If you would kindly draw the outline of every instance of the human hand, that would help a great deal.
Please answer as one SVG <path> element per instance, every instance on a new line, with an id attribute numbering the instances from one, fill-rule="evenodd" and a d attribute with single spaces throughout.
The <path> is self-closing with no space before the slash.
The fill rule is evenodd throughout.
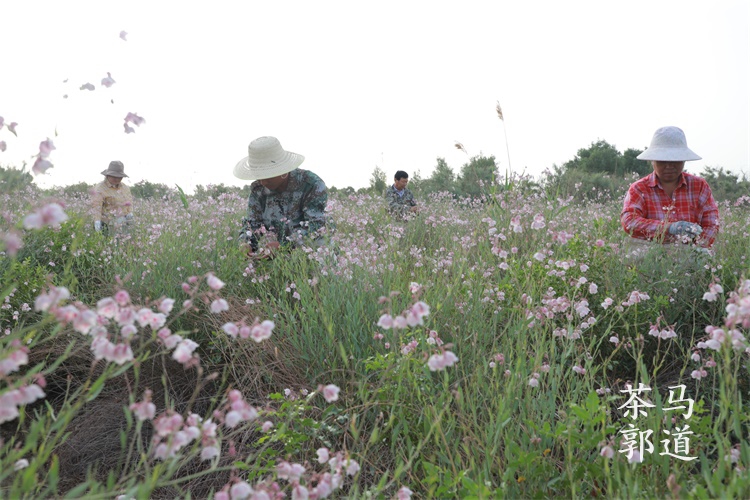
<path id="1" fill-rule="evenodd" d="M 102 225 L 101 221 L 98 221 L 98 220 L 94 222 L 94 227 L 96 232 L 101 232 L 102 230 Z"/>
<path id="2" fill-rule="evenodd" d="M 671 223 L 668 230 L 670 234 L 678 236 L 687 236 L 694 237 L 700 235 L 703 231 L 700 225 L 693 223 L 685 221 L 680 221 Z"/>

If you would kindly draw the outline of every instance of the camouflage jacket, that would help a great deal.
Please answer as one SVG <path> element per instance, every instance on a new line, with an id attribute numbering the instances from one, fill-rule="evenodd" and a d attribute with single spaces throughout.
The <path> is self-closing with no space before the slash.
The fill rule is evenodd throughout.
<path id="1" fill-rule="evenodd" d="M 254 252 L 258 249 L 259 240 L 268 237 L 274 238 L 282 244 L 286 243 L 299 244 L 307 236 L 319 241 L 326 225 L 327 188 L 324 182 L 313 172 L 298 168 L 290 172 L 288 184 L 285 190 L 281 192 L 272 191 L 262 186 L 260 181 L 254 181 L 250 187 L 247 216 L 243 220 L 243 226 L 240 236 L 241 240 L 252 245 Z"/>
<path id="2" fill-rule="evenodd" d="M 392 184 L 385 190 L 385 196 L 389 212 L 398 215 L 404 216 L 409 212 L 409 208 L 416 205 L 413 194 L 408 188 L 404 188 L 404 193 L 400 196 L 398 192 Z"/>

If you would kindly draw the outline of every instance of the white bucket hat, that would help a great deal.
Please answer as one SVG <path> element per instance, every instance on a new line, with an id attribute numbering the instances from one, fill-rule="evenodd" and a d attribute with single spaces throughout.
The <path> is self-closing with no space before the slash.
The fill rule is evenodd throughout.
<path id="1" fill-rule="evenodd" d="M 687 161 L 698 160 L 703 159 L 687 147 L 686 138 L 684 133 L 680 128 L 673 126 L 668 126 L 657 129 L 652 138 L 651 143 L 647 150 L 637 156 L 637 159 L 644 160 L 671 161 Z"/>
<path id="2" fill-rule="evenodd" d="M 260 180 L 275 177 L 290 172 L 298 167 L 304 160 L 304 156 L 284 150 L 276 137 L 265 136 L 253 140 L 248 147 L 248 156 L 236 164 L 233 173 L 237 178 L 245 180 Z"/>

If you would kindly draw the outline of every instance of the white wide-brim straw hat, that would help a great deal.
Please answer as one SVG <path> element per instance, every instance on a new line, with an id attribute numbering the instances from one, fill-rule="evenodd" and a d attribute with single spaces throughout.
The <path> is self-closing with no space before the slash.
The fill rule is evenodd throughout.
<path id="1" fill-rule="evenodd" d="M 644 160 L 669 161 L 689 161 L 703 159 L 688 148 L 684 132 L 680 128 L 673 126 L 668 126 L 657 129 L 652 138 L 651 143 L 647 150 L 637 156 L 637 159 Z"/>
<path id="2" fill-rule="evenodd" d="M 245 180 L 260 180 L 275 177 L 295 170 L 304 160 L 304 156 L 283 149 L 278 139 L 274 137 L 265 136 L 253 140 L 248 147 L 248 156 L 237 163 L 233 172 L 237 178 Z"/>
<path id="3" fill-rule="evenodd" d="M 128 177 L 124 172 L 124 166 L 122 162 L 118 161 L 111 161 L 107 169 L 101 172 L 102 175 L 116 177 Z"/>

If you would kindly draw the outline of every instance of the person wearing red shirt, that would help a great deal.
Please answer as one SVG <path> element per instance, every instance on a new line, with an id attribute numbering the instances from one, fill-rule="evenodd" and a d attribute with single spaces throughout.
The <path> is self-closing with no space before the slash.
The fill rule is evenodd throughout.
<path id="1" fill-rule="evenodd" d="M 638 159 L 651 161 L 654 172 L 632 184 L 625 198 L 620 223 L 627 234 L 634 238 L 665 243 L 681 242 L 707 247 L 712 246 L 719 230 L 718 207 L 707 182 L 700 177 L 684 172 L 685 162 L 702 159 L 687 147 L 685 134 L 679 127 L 667 126 L 656 130 L 648 149 L 639 155 Z"/>

